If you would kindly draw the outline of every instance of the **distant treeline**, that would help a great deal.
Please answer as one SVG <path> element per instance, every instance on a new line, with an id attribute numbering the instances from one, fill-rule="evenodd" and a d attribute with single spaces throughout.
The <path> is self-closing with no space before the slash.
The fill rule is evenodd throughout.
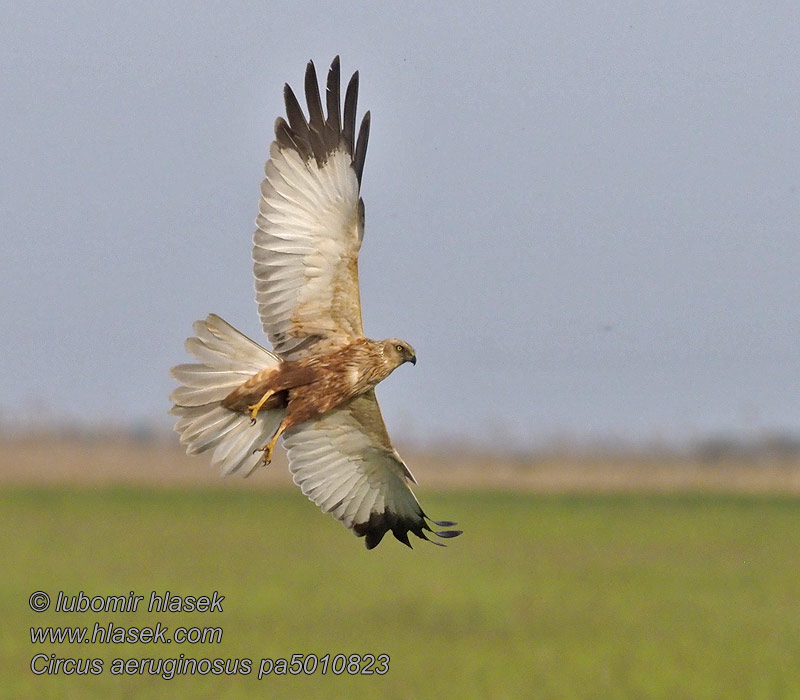
<path id="1" fill-rule="evenodd" d="M 656 441 L 628 440 L 623 437 L 601 438 L 560 436 L 556 439 L 538 441 L 529 447 L 509 446 L 500 440 L 491 441 L 491 456 L 518 459 L 565 457 L 588 458 L 623 456 L 628 457 L 656 457 L 689 458 L 704 462 L 715 462 L 725 460 L 800 460 L 800 431 L 796 432 L 769 433 L 759 436 L 729 433 L 672 441 L 662 438 Z M 89 443 L 124 442 L 178 446 L 177 438 L 168 427 L 144 423 L 133 426 L 90 426 L 54 422 L 45 427 L 41 424 L 18 427 L 0 423 L 0 441 L 32 441 L 40 442 L 65 441 Z M 419 453 L 476 456 L 486 450 L 486 443 L 471 445 L 469 440 L 444 440 L 435 444 L 420 445 L 399 439 L 400 446 Z"/>

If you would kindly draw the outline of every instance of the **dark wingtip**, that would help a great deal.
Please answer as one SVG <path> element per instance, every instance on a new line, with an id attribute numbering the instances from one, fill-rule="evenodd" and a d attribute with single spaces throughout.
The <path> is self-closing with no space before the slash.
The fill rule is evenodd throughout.
<path id="1" fill-rule="evenodd" d="M 383 538 L 384 532 L 378 532 L 372 531 L 366 534 L 365 541 L 365 545 L 368 550 L 373 549 L 379 545 Z"/>
<path id="2" fill-rule="evenodd" d="M 446 547 L 446 545 L 442 543 L 432 539 L 426 536 L 424 532 L 420 528 L 420 531 L 415 534 L 422 539 L 432 544 L 442 547 Z M 430 530 L 426 525 L 424 529 Z"/>
<path id="3" fill-rule="evenodd" d="M 356 116 L 358 96 L 358 70 L 353 74 L 347 86 L 342 114 L 340 75 L 340 59 L 338 55 L 332 59 L 325 87 L 325 98 L 323 103 L 315 64 L 313 60 L 307 62 L 304 80 L 305 101 L 308 112 L 307 119 L 297 96 L 287 82 L 284 86 L 284 101 L 286 106 L 287 126 L 275 135 L 280 147 L 296 150 L 304 160 L 315 159 L 320 168 L 325 164 L 329 155 L 338 149 L 343 149 L 351 155 L 353 168 L 360 184 L 363 171 L 368 139 L 370 118 L 367 112 L 357 135 L 356 130 Z"/>
<path id="4" fill-rule="evenodd" d="M 365 537 L 365 545 L 367 549 L 373 549 L 380 543 L 387 532 L 391 532 L 397 540 L 413 550 L 413 547 L 409 539 L 409 533 L 438 546 L 447 546 L 444 544 L 427 536 L 426 531 L 444 539 L 451 539 L 462 534 L 462 530 L 443 529 L 435 532 L 427 525 L 426 520 L 438 526 L 447 528 L 456 523 L 449 521 L 432 521 L 420 510 L 415 517 L 400 517 L 394 512 L 387 510 L 382 512 L 372 512 L 366 521 L 352 524 L 352 528 L 355 534 L 360 537 Z"/>
<path id="5" fill-rule="evenodd" d="M 317 75 L 313 60 L 309 60 L 306 68 L 304 86 L 308 105 L 310 113 L 309 123 L 317 116 L 317 106 L 321 115 L 321 107 L 319 95 L 319 87 Z"/>
<path id="6" fill-rule="evenodd" d="M 355 128 L 358 94 L 358 82 L 359 84 L 358 70 L 351 77 L 347 85 L 345 94 L 342 131 L 342 135 L 351 153 L 355 151 Z"/>
<path id="7" fill-rule="evenodd" d="M 395 538 L 402 543 L 408 547 L 413 549 L 408 536 L 408 531 L 401 528 L 394 528 L 392 531 Z"/>
<path id="8" fill-rule="evenodd" d="M 353 168 L 356 174 L 359 184 L 361 184 L 367 149 L 371 119 L 371 114 L 369 110 L 363 116 L 355 146 L 353 158 Z"/>
<path id="9" fill-rule="evenodd" d="M 443 531 L 437 531 L 435 534 L 440 537 L 447 539 L 456 537 L 464 533 L 460 530 L 445 530 Z"/>
<path id="10" fill-rule="evenodd" d="M 447 529 L 434 532 L 435 535 L 444 539 L 450 539 L 463 534 L 463 530 L 453 530 Z M 427 515 L 424 515 L 425 519 L 434 525 L 447 528 L 457 525 L 456 521 L 438 521 L 430 519 Z M 442 543 L 434 540 L 427 540 L 440 546 L 447 546 Z M 426 524 L 425 529 L 432 531 Z"/>

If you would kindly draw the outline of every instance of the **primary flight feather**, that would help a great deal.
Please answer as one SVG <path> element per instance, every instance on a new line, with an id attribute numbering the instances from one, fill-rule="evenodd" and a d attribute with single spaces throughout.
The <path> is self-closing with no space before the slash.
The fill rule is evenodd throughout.
<path id="1" fill-rule="evenodd" d="M 389 532 L 409 547 L 409 532 L 425 540 L 433 525 L 448 528 L 456 523 L 428 519 L 408 485 L 415 479 L 392 445 L 375 396 L 374 387 L 405 362 L 417 363 L 412 346 L 398 338 L 376 341 L 363 336 L 357 259 L 364 231 L 364 207 L 360 191 L 370 126 L 370 112 L 365 113 L 356 132 L 358 72 L 351 77 L 341 104 L 339 60 L 337 56 L 328 71 L 324 109 L 314 65 L 309 61 L 304 79 L 308 117 L 288 83 L 284 88 L 286 119 L 278 117 L 262 184 L 253 251 L 256 298 L 262 325 L 274 349 L 265 349 L 213 314 L 194 324 L 195 335 L 185 345 L 198 363 L 175 366 L 171 374 L 181 385 L 170 396 L 178 419 L 175 428 L 190 455 L 212 449 L 212 462 L 226 474 L 237 472 L 247 475 L 262 464 L 269 464 L 278 438 L 282 435 L 294 481 L 311 500 L 362 537 L 370 550 Z M 445 528 L 434 533 L 448 539 L 461 532 Z"/>

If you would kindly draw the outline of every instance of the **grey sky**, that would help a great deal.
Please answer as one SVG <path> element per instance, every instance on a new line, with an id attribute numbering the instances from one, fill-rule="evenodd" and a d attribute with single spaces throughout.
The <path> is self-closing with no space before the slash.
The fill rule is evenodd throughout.
<path id="1" fill-rule="evenodd" d="M 720 430 L 795 430 L 800 423 L 798 348 L 800 337 L 800 6 L 796 3 L 350 3 L 333 10 L 314 3 L 113 3 L 90 0 L 77 3 L 4 3 L 0 12 L 0 155 L 2 159 L 0 279 L 0 418 L 6 426 L 36 410 L 88 424 L 146 422 L 168 426 L 169 366 L 186 360 L 182 345 L 193 321 L 212 310 L 261 341 L 252 290 L 250 249 L 260 178 L 285 80 L 299 86 L 309 57 L 321 71 L 340 53 L 343 73 L 361 71 L 360 108 L 372 110 L 373 123 L 364 179 L 367 225 L 361 263 L 365 326 L 371 337 L 402 336 L 415 345 L 420 363 L 399 371 L 378 390 L 391 433 L 420 441 L 452 439 L 523 445 L 555 436 L 690 437 Z"/>

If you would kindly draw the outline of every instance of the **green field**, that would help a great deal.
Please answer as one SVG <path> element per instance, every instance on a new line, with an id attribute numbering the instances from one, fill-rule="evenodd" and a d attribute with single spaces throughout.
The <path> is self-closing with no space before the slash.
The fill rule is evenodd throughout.
<path id="1" fill-rule="evenodd" d="M 0 492 L 4 676 L 0 696 L 11 698 L 384 698 L 411 699 L 488 698 L 800 698 L 800 501 L 789 497 L 675 496 L 554 496 L 495 494 L 424 495 L 423 504 L 433 516 L 457 519 L 466 532 L 445 550 L 420 541 L 413 551 L 388 538 L 372 553 L 331 518 L 322 515 L 296 491 L 82 489 L 23 489 Z M 36 589 L 55 594 L 123 595 L 170 591 L 180 595 L 224 594 L 223 613 L 33 613 L 27 600 Z M 219 644 L 31 644 L 30 626 L 95 624 L 220 627 L 225 635 Z M 389 672 L 382 675 L 258 676 L 261 658 L 290 657 L 294 654 L 389 654 Z M 251 675 L 118 676 L 108 670 L 113 658 L 179 658 L 252 658 Z M 28 666 L 37 652 L 64 658 L 103 658 L 104 672 L 97 676 L 33 675 Z"/>

